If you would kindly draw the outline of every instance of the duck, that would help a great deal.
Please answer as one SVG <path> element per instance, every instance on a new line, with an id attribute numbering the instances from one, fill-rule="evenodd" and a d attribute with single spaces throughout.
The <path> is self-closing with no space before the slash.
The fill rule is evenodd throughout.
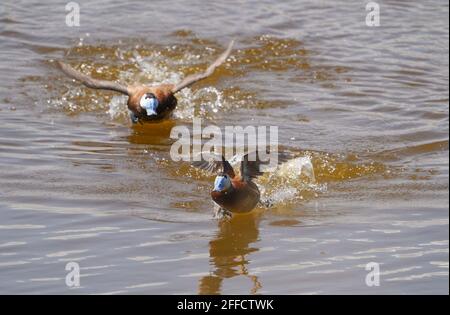
<path id="1" fill-rule="evenodd" d="M 195 161 L 191 164 L 197 168 L 216 174 L 212 191 L 210 193 L 211 198 L 217 206 L 214 215 L 217 218 L 230 218 L 235 214 L 242 214 L 249 213 L 261 203 L 261 193 L 257 185 L 254 181 L 257 177 L 264 174 L 260 167 L 267 162 L 261 161 L 257 152 L 245 154 L 242 158 L 240 165 L 240 175 L 236 173 L 229 161 L 228 162 L 222 154 L 220 160 L 213 158 L 207 161 L 205 160 Z M 278 163 L 286 162 L 290 154 L 280 152 L 278 155 Z M 253 157 L 249 161 L 249 156 Z"/>
<path id="2" fill-rule="evenodd" d="M 216 68 L 223 64 L 229 56 L 232 50 L 234 44 L 234 40 L 232 40 L 225 51 L 207 68 L 205 72 L 188 76 L 183 80 L 176 84 L 163 84 L 155 86 L 137 85 L 124 85 L 117 82 L 105 80 L 95 79 L 76 70 L 68 64 L 61 61 L 57 61 L 60 70 L 69 77 L 78 81 L 89 88 L 114 91 L 128 96 L 127 106 L 130 112 L 130 118 L 133 123 L 156 122 L 160 122 L 166 119 L 170 118 L 177 105 L 177 100 L 175 94 L 184 89 L 191 86 L 196 83 L 207 78 L 212 75 Z"/>

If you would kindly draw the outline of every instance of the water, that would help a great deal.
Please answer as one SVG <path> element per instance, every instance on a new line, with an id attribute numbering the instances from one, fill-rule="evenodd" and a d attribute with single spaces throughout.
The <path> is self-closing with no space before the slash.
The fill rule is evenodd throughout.
<path id="1" fill-rule="evenodd" d="M 144 2 L 105 0 L 95 4 L 81 1 L 81 27 L 65 26 L 65 1 L 2 1 L 0 12 L 0 293 L 24 294 L 37 293 L 86 294 L 114 293 L 193 294 L 314 294 L 327 293 L 448 294 L 449 185 L 448 174 L 449 38 L 448 1 L 381 1 L 381 27 L 366 27 L 364 1 L 249 1 L 206 2 L 158 1 Z M 215 125 L 278 125 L 281 145 L 297 157 L 277 173 L 260 177 L 258 184 L 274 206 L 221 223 L 212 219 L 213 204 L 208 195 L 214 178 L 169 158 L 171 127 L 181 125 L 190 127 L 193 116 Z M 155 126 L 130 125 L 123 97 L 110 92 L 89 90 L 68 80 L 56 68 L 53 60 L 62 59 L 100 78 L 145 83 L 174 82 L 205 67 L 234 37 L 237 46 L 228 62 L 207 80 L 181 93 L 174 120 Z M 81 288 L 69 288 L 65 282 L 67 262 L 75 261 L 81 266 Z M 380 287 L 368 287 L 365 282 L 367 262 L 380 263 Z"/>

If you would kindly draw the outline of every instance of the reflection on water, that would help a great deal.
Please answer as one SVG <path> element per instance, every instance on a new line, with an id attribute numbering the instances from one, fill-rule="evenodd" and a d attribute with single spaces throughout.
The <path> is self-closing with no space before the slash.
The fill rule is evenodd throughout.
<path id="1" fill-rule="evenodd" d="M 218 221 L 218 230 L 214 238 L 209 243 L 209 252 L 211 265 L 213 269 L 210 275 L 205 276 L 199 280 L 199 294 L 222 294 L 222 283 L 228 279 L 240 276 L 248 278 L 251 283 L 251 290 L 246 294 L 256 294 L 262 285 L 259 281 L 257 276 L 249 274 L 248 268 L 249 260 L 249 255 L 254 252 L 258 251 L 258 246 L 251 246 L 258 241 L 259 235 L 258 225 L 261 213 L 257 212 L 250 213 L 252 214 L 237 215 L 228 220 Z"/>
<path id="2" fill-rule="evenodd" d="M 169 144 L 170 144 L 174 141 L 170 139 L 170 134 L 172 129 L 178 124 L 173 120 L 168 120 L 161 123 L 155 124 L 132 124 L 130 134 L 131 135 L 127 136 L 127 140 L 130 144 L 141 145 L 151 145 L 155 150 L 159 146 L 167 150 Z"/>

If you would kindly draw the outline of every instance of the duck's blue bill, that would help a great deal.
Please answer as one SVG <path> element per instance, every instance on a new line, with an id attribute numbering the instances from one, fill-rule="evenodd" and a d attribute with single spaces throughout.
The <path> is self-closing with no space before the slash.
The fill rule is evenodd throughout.
<path id="1" fill-rule="evenodd" d="M 141 103 L 141 107 L 145 108 L 146 110 L 147 116 L 157 115 L 157 113 L 156 111 L 158 107 L 159 103 L 157 99 L 155 98 L 145 98 Z"/>
<path id="2" fill-rule="evenodd" d="M 227 186 L 227 181 L 228 179 L 224 176 L 217 176 L 214 183 L 214 191 L 223 191 Z"/>

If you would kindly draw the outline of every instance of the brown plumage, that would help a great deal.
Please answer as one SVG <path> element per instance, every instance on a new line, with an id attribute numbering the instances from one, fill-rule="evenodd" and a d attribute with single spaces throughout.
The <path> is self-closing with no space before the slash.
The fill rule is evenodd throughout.
<path id="1" fill-rule="evenodd" d="M 130 86 L 127 88 L 129 92 L 129 96 L 127 104 L 128 108 L 133 114 L 132 118 L 136 123 L 136 117 L 138 121 L 159 121 L 170 117 L 177 104 L 177 100 L 173 93 L 174 85 L 167 84 L 163 84 L 155 87 L 137 86 Z M 145 108 L 141 107 L 140 102 L 143 96 L 148 94 L 152 94 L 158 99 L 159 105 L 156 111 L 157 115 L 148 115 Z"/>
<path id="2" fill-rule="evenodd" d="M 133 122 L 151 122 L 160 121 L 169 117 L 177 105 L 177 100 L 174 94 L 185 88 L 186 88 L 201 80 L 205 79 L 212 74 L 217 67 L 224 63 L 229 56 L 235 41 L 231 41 L 226 50 L 209 66 L 205 72 L 189 76 L 177 84 L 163 84 L 156 86 L 131 85 L 125 86 L 119 83 L 111 81 L 95 79 L 76 70 L 70 66 L 60 61 L 57 62 L 61 70 L 68 76 L 80 82 L 89 88 L 109 90 L 121 93 L 128 96 L 128 100 L 127 104 L 130 111 Z"/>
<path id="3" fill-rule="evenodd" d="M 260 192 L 257 186 L 254 182 L 243 182 L 239 175 L 231 180 L 232 185 L 229 190 L 221 192 L 222 191 L 211 191 L 211 197 L 215 203 L 217 203 L 219 206 L 227 211 L 234 213 L 243 213 L 248 212 L 254 209 L 257 205 L 260 199 Z"/>
<path id="4" fill-rule="evenodd" d="M 235 171 L 229 162 L 222 156 L 221 161 L 214 160 L 214 158 L 209 161 L 202 161 L 194 162 L 193 166 L 207 171 L 212 173 L 216 173 L 221 170 L 217 176 L 215 181 L 214 188 L 211 192 L 211 196 L 214 202 L 221 207 L 225 215 L 230 215 L 230 213 L 243 213 L 251 211 L 256 207 L 260 200 L 260 192 L 257 185 L 253 181 L 255 177 L 262 175 L 261 166 L 269 163 L 261 161 L 258 154 L 244 155 L 240 165 L 240 174 L 236 175 Z M 278 163 L 286 161 L 289 156 L 287 153 L 278 153 Z M 250 161 L 249 156 L 255 157 L 255 160 Z"/>

